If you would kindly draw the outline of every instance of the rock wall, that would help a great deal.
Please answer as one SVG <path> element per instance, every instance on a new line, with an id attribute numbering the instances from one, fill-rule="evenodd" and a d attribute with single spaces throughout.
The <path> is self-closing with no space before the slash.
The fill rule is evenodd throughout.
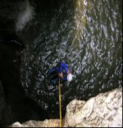
<path id="1" fill-rule="evenodd" d="M 9 125 L 16 121 L 18 121 L 22 123 L 31 119 L 34 120 L 43 120 L 47 118 L 48 118 L 48 116 L 47 112 L 43 109 L 32 99 L 28 96 L 26 94 L 21 82 L 21 66 L 23 54 L 23 49 L 25 48 L 24 44 L 20 39 L 15 33 L 11 33 L 7 31 L 4 31 L 3 34 L 0 30 L 0 126 Z"/>
<path id="2" fill-rule="evenodd" d="M 88 101 L 83 101 L 75 99 L 68 104 L 66 108 L 66 114 L 63 120 L 63 127 L 122 127 L 122 88 L 118 88 L 111 91 L 105 93 L 101 93 L 95 97 L 90 98 Z M 10 126 L 13 127 L 53 127 L 59 127 L 59 119 L 53 119 L 47 120 L 47 119 L 43 121 L 37 121 L 31 120 L 21 124 L 18 122 L 16 122 Z"/>

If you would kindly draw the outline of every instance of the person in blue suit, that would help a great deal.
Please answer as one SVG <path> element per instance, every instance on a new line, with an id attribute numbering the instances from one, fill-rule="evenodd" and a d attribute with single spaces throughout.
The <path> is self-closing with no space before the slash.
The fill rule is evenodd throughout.
<path id="1" fill-rule="evenodd" d="M 61 80 L 71 82 L 72 80 L 73 74 L 72 76 L 71 68 L 65 63 L 63 62 L 62 61 L 58 67 L 55 67 L 49 70 L 48 75 L 51 76 L 51 82 L 55 82 L 58 81 L 59 77 L 60 79 Z"/>

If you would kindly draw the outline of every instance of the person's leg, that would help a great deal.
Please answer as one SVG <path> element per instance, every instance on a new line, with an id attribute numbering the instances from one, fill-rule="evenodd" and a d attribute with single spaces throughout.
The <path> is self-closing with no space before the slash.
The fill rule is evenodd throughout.
<path id="1" fill-rule="evenodd" d="M 50 77 L 50 81 L 53 82 L 53 83 L 58 81 L 58 67 L 53 67 L 55 68 L 50 69 L 48 73 L 48 74 Z"/>
<path id="2" fill-rule="evenodd" d="M 56 68 L 53 68 L 48 71 L 48 75 L 51 75 L 55 73 L 56 72 Z"/>
<path id="3" fill-rule="evenodd" d="M 58 74 L 55 74 L 51 79 L 50 81 L 53 83 L 58 82 Z"/>

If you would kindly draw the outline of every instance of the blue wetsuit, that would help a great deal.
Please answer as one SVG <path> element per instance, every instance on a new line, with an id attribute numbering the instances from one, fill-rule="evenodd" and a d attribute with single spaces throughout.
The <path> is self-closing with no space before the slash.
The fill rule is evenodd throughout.
<path id="1" fill-rule="evenodd" d="M 61 62 L 60 65 L 58 72 L 61 73 L 62 71 L 63 75 L 63 78 L 61 78 L 65 81 L 67 81 L 67 77 L 68 69 L 69 69 L 68 65 L 67 65 L 63 62 Z"/>
<path id="2" fill-rule="evenodd" d="M 56 73 L 57 73 L 57 74 L 62 72 L 63 74 L 63 78 L 62 79 L 63 81 L 67 81 L 67 75 L 69 67 L 68 65 L 63 62 L 61 62 L 59 66 L 60 67 L 56 67 L 50 70 L 49 70 L 48 74 L 50 75 Z M 51 82 L 59 80 L 58 79 L 58 75 L 57 78 L 51 80 Z"/>

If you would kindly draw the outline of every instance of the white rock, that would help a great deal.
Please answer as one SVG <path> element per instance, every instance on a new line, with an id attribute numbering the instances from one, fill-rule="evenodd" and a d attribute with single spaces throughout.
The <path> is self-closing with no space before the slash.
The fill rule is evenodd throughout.
<path id="1" fill-rule="evenodd" d="M 121 127 L 122 125 L 122 88 L 118 88 L 108 92 L 99 94 L 95 97 L 93 97 L 86 102 L 85 101 L 81 101 L 76 99 L 72 101 L 67 105 L 65 118 L 64 119 L 64 126 L 67 127 L 77 127 L 81 126 L 86 127 Z"/>

